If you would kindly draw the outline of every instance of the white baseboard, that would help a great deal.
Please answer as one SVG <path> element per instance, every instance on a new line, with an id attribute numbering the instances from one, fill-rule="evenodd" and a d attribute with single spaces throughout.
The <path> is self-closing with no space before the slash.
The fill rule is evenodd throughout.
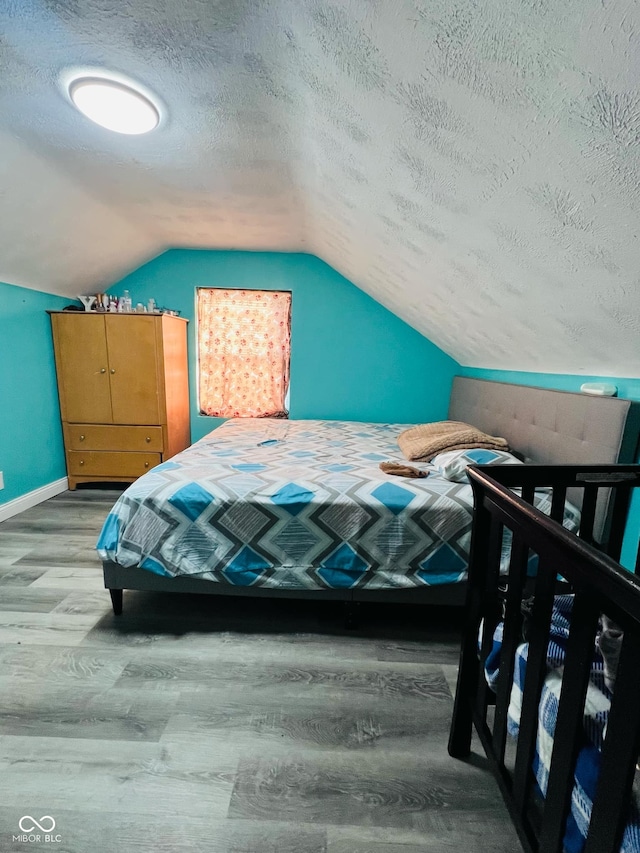
<path id="1" fill-rule="evenodd" d="M 0 522 L 8 519 L 46 500 L 67 490 L 68 488 L 68 479 L 64 477 L 25 494 L 4 504 L 0 504 Z"/>

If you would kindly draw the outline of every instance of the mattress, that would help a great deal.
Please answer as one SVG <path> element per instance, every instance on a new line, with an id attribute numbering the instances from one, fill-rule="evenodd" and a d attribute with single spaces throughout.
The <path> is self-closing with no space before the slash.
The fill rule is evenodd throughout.
<path id="1" fill-rule="evenodd" d="M 404 461 L 397 445 L 397 435 L 409 425 L 312 420 L 236 419 L 229 421 L 181 453 L 141 477 L 122 494 L 105 521 L 97 546 L 100 557 L 126 567 L 138 566 L 164 576 L 195 576 L 213 582 L 278 589 L 395 589 L 454 583 L 466 579 L 473 507 L 471 486 L 442 479 L 433 469 L 426 479 L 406 479 L 383 474 L 378 465 L 386 460 Z M 545 496 L 535 501 L 544 512 L 549 509 Z"/>
<path id="2" fill-rule="evenodd" d="M 594 642 L 594 651 L 583 717 L 583 741 L 576 764 L 570 809 L 563 844 L 565 853 L 581 853 L 584 849 L 600 767 L 600 758 L 612 696 L 605 682 L 604 662 L 598 646 Z M 565 595 L 555 597 L 547 655 L 547 675 L 544 682 L 538 712 L 538 728 L 533 770 L 538 789 L 543 797 L 547 791 L 566 649 L 570 626 L 573 596 Z M 514 675 L 507 720 L 509 734 L 515 738 L 518 734 L 529 644 L 522 643 L 516 651 Z M 636 796 L 631 805 L 630 813 L 620 849 L 621 853 L 640 853 L 640 815 Z M 489 685 L 493 690 L 497 688 L 503 627 L 501 622 L 495 632 L 492 650 L 485 664 L 485 674 Z"/>

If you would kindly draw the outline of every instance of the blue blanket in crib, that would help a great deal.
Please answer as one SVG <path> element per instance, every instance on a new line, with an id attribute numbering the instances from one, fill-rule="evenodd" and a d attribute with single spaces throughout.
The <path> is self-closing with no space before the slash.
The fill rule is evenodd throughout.
<path id="1" fill-rule="evenodd" d="M 594 653 L 583 721 L 583 743 L 578 756 L 574 777 L 575 781 L 564 840 L 564 850 L 568 853 L 583 853 L 599 774 L 601 753 L 612 696 L 605 683 L 604 663 L 598 647 L 594 642 Z M 548 673 L 544 683 L 538 713 L 538 731 L 533 769 L 538 787 L 544 797 L 547 790 L 566 648 L 569 633 L 573 596 L 566 595 L 555 597 L 547 659 Z M 516 654 L 514 677 L 508 714 L 508 731 L 515 738 L 518 733 L 528 649 L 527 643 L 520 645 Z M 640 853 L 640 814 L 636 800 L 631 803 L 629 818 L 619 853 Z M 501 622 L 495 631 L 492 650 L 485 663 L 485 674 L 490 687 L 497 689 L 503 627 Z"/>

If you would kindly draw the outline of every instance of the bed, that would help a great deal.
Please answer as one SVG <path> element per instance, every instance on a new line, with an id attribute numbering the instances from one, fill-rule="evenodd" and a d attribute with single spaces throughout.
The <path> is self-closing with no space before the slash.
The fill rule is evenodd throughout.
<path id="1" fill-rule="evenodd" d="M 332 598 L 349 602 L 386 600 L 462 605 L 464 601 L 473 507 L 469 483 L 444 480 L 433 469 L 427 479 L 400 479 L 379 471 L 380 461 L 401 460 L 396 437 L 406 424 L 262 420 L 228 422 L 184 452 L 146 474 L 124 492 L 105 522 L 98 546 L 115 613 L 121 613 L 124 588 L 241 595 Z M 629 401 L 600 398 L 458 377 L 454 379 L 448 417 L 504 437 L 529 460 L 548 463 L 589 460 L 608 463 L 631 457 Z M 608 504 L 600 502 L 595 510 L 599 523 L 605 518 Z"/>
<path id="2" fill-rule="evenodd" d="M 640 744 L 640 573 L 640 548 L 635 575 L 618 564 L 630 495 L 640 484 L 640 465 L 531 466 L 467 469 L 476 498 L 465 622 L 449 750 L 455 759 L 469 756 L 473 725 L 494 771 L 525 851 L 544 853 L 637 853 L 640 849 L 640 819 L 634 783 Z M 578 536 L 559 523 L 568 492 L 581 495 L 582 512 Z M 551 490 L 551 518 L 530 505 L 536 488 Z M 604 493 L 610 510 L 598 531 L 596 506 Z M 512 543 L 509 563 L 505 571 L 501 544 L 508 530 Z"/>

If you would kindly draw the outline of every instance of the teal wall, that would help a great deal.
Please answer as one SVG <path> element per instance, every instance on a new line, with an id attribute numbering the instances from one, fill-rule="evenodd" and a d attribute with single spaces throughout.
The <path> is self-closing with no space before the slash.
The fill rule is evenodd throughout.
<path id="1" fill-rule="evenodd" d="M 462 375 L 530 386 L 538 386 L 553 389 L 579 392 L 581 385 L 586 382 L 610 382 L 618 387 L 618 397 L 640 401 L 640 378 L 629 378 L 558 374 L 553 374 L 506 371 L 463 367 L 460 371 Z M 634 569 L 640 536 L 640 489 L 635 489 L 630 508 L 621 561 L 624 566 Z"/>
<path id="2" fill-rule="evenodd" d="M 127 287 L 135 303 L 153 297 L 159 305 L 180 310 L 189 322 L 189 343 L 192 440 L 197 440 L 221 422 L 198 414 L 196 398 L 195 327 L 195 287 L 209 286 L 292 290 L 291 417 L 407 422 L 445 419 L 452 378 L 456 373 L 501 381 L 576 391 L 584 381 L 610 381 L 618 386 L 620 396 L 640 401 L 640 379 L 515 372 L 460 367 L 454 360 L 319 259 L 307 254 L 262 253 L 173 249 L 145 265 L 108 290 L 118 296 Z M 65 468 L 48 309 L 60 309 L 71 300 L 0 282 L 0 470 L 4 472 L 5 488 L 0 494 L 1 504 L 65 476 Z M 633 567 L 640 533 L 640 494 L 634 495 L 622 557 L 624 566 Z"/>
<path id="3" fill-rule="evenodd" d="M 292 291 L 292 336 L 290 417 L 409 423 L 445 418 L 453 375 L 458 371 L 458 363 L 319 259 L 311 255 L 233 251 L 179 250 L 164 253 L 108 289 L 119 297 L 128 288 L 134 304 L 154 298 L 159 306 L 181 310 L 181 316 L 189 318 L 190 385 L 193 441 L 199 439 L 222 421 L 199 415 L 196 398 L 195 295 L 196 287 L 226 287 Z"/>
<path id="4" fill-rule="evenodd" d="M 5 488 L 0 493 L 0 505 L 35 489 L 66 476 L 50 324 L 46 309 L 60 309 L 71 300 L 0 282 L 0 470 L 4 473 Z"/>

